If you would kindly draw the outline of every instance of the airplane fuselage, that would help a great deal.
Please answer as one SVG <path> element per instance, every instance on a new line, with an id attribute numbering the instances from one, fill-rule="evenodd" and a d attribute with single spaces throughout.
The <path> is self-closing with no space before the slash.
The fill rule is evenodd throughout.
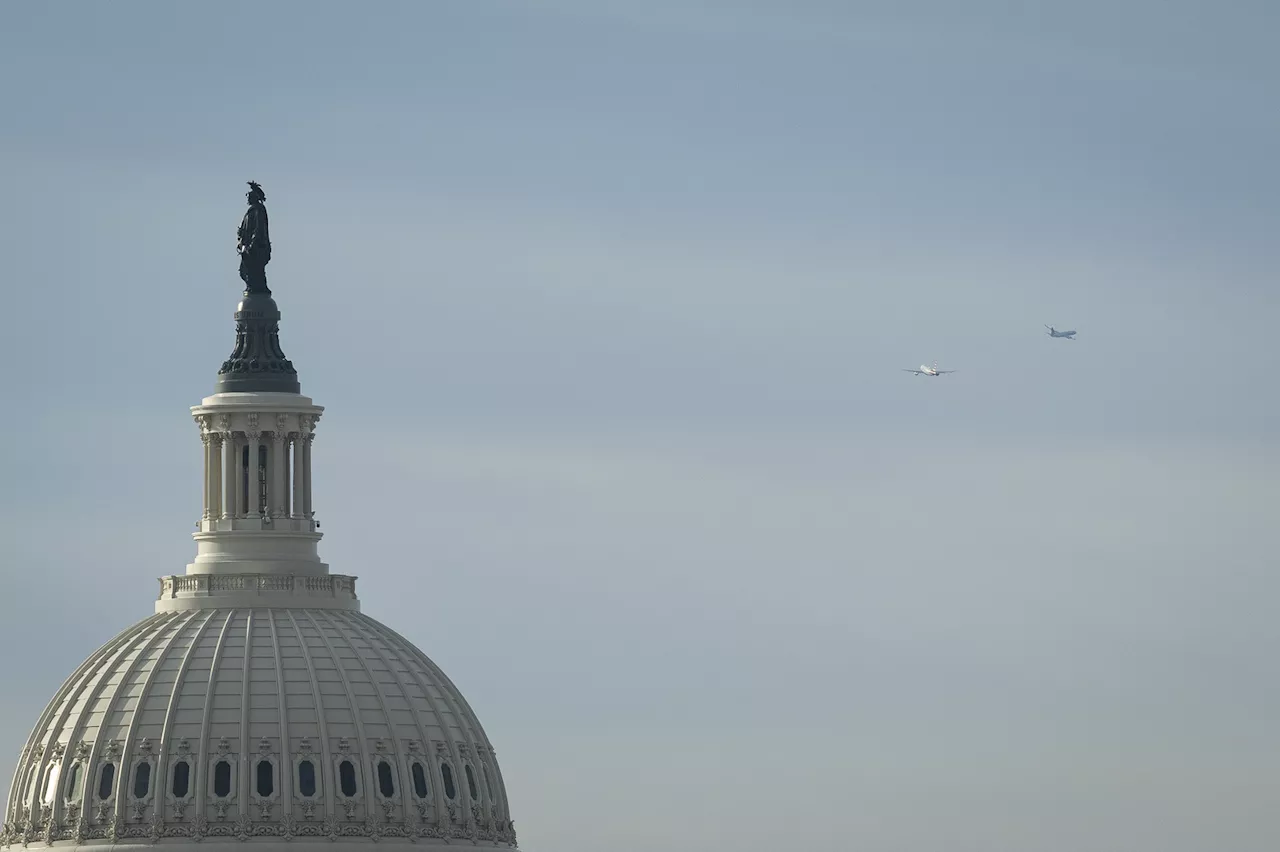
<path id="1" fill-rule="evenodd" d="M 937 377 L 943 374 L 954 372 L 954 370 L 939 370 L 936 365 L 932 367 L 922 364 L 918 370 L 903 368 L 905 372 L 910 372 L 916 375 L 922 375 L 932 377 Z"/>

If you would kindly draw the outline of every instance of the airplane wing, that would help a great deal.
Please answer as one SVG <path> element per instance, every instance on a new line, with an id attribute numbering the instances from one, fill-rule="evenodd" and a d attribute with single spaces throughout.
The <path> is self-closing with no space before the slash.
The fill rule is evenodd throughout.
<path id="1" fill-rule="evenodd" d="M 957 370 L 940 370 L 936 371 L 938 375 L 957 372 Z"/>
<path id="2" fill-rule="evenodd" d="M 902 368 L 903 371 L 910 372 L 919 375 L 923 374 L 922 371 L 915 369 Z"/>

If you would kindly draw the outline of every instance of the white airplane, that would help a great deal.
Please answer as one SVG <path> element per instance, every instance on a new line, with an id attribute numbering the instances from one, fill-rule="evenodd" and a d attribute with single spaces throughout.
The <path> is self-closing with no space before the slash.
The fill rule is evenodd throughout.
<path id="1" fill-rule="evenodd" d="M 937 360 L 932 368 L 922 364 L 919 369 L 913 369 L 903 368 L 904 371 L 911 372 L 918 376 L 921 375 L 935 377 L 945 374 L 956 372 L 955 370 L 941 370 L 937 369 Z"/>
<path id="2" fill-rule="evenodd" d="M 1057 331 L 1054 327 L 1046 325 L 1048 335 L 1055 338 L 1064 338 L 1074 340 L 1074 336 L 1077 332 L 1075 330 L 1063 331 Z"/>

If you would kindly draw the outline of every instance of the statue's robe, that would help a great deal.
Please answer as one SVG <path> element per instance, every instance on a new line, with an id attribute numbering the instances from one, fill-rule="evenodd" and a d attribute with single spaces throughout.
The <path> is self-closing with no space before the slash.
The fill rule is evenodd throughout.
<path id="1" fill-rule="evenodd" d="M 270 292 L 266 286 L 265 267 L 271 256 L 271 250 L 267 210 L 260 202 L 249 205 L 238 231 L 238 237 L 241 247 L 240 276 L 251 292 Z"/>

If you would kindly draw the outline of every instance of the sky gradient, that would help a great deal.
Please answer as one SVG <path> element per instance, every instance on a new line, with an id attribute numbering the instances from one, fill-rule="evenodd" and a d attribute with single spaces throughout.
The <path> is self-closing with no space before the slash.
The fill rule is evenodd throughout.
<path id="1" fill-rule="evenodd" d="M 9 201 L 0 211 L 8 370 L 0 429 L 0 642 L 8 649 L 0 711 L 0 783 L 56 686 L 103 641 L 151 612 L 156 577 L 184 570 L 200 505 L 201 444 L 187 408 L 208 393 L 231 344 L 239 282 L 233 241 L 248 178 L 263 183 L 272 220 L 271 286 L 283 313 L 281 339 L 308 395 L 327 407 L 315 445 L 316 505 L 332 570 L 359 576 L 364 610 L 420 645 L 464 691 L 498 749 L 523 850 L 542 852 L 860 849 L 890 852 L 1273 852 L 1280 844 L 1275 514 L 1280 501 L 1280 407 L 1272 375 L 1279 260 L 1279 6 L 1266 2 L 974 3 L 448 2 L 175 4 L 138 2 L 0 5 L 0 149 Z M 959 372 L 934 381 L 900 372 L 933 360 Z M 1078 341 L 1049 340 L 1042 325 L 1078 329 Z"/>

